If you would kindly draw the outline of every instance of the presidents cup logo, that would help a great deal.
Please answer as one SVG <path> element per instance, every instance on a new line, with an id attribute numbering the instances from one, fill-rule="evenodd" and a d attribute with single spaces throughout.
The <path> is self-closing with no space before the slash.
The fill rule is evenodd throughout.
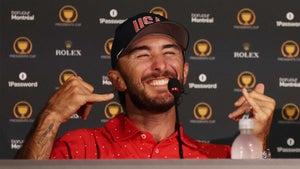
<path id="1" fill-rule="evenodd" d="M 289 103 L 285 104 L 282 108 L 281 114 L 283 119 L 287 121 L 295 121 L 299 119 L 300 113 L 299 108 L 296 104 L 292 103 Z"/>
<path id="2" fill-rule="evenodd" d="M 207 57 L 209 57 L 212 51 L 212 46 L 210 42 L 208 40 L 204 39 L 199 39 L 201 40 L 196 41 L 193 46 L 193 49 L 196 56 Z"/>
<path id="3" fill-rule="evenodd" d="M 256 17 L 255 13 L 252 9 L 246 8 L 244 8 L 240 10 L 237 14 L 237 21 L 239 25 L 235 25 L 234 28 L 239 29 L 257 29 L 260 27 L 258 26 L 254 26 L 254 25 L 256 21 Z"/>
<path id="4" fill-rule="evenodd" d="M 106 55 L 110 56 L 113 42 L 114 38 L 110 38 L 105 42 L 104 46 L 104 50 L 106 54 Z"/>
<path id="5" fill-rule="evenodd" d="M 21 37 L 17 38 L 14 42 L 13 47 L 15 53 L 19 55 L 29 55 L 31 53 L 32 49 L 32 43 L 30 39 L 26 37 Z"/>
<path id="6" fill-rule="evenodd" d="M 194 115 L 194 117 L 198 120 L 209 120 L 211 118 L 212 114 L 212 109 L 209 104 L 205 103 L 206 102 L 203 102 L 199 103 L 195 106 L 193 111 Z"/>
<path id="7" fill-rule="evenodd" d="M 256 16 L 254 12 L 252 12 L 254 11 L 248 8 L 243 8 L 245 9 L 241 9 L 238 13 L 237 16 L 237 20 L 240 25 L 248 26 L 250 25 L 254 25 L 254 24 L 256 20 Z"/>
<path id="8" fill-rule="evenodd" d="M 120 103 L 113 101 L 111 102 L 110 102 L 106 105 L 104 109 L 105 115 L 107 119 L 111 119 L 112 118 L 118 114 L 123 112 L 123 109 Z"/>
<path id="9" fill-rule="evenodd" d="M 215 123 L 215 120 L 212 120 L 211 118 L 213 114 L 213 112 L 212 107 L 207 103 L 205 102 L 201 102 L 199 103 L 194 106 L 193 112 L 194 118 L 197 120 L 190 120 L 190 123 L 202 123 L 202 124 L 204 123 L 211 124 Z"/>
<path id="10" fill-rule="evenodd" d="M 63 6 L 59 11 L 59 18 L 61 22 L 66 23 L 75 23 L 77 21 L 78 17 L 78 13 L 75 7 L 74 7 L 70 5 L 65 5 L 67 6 Z"/>
<path id="11" fill-rule="evenodd" d="M 69 78 L 73 76 L 77 76 L 77 73 L 75 71 L 70 69 L 65 69 L 67 70 L 63 70 L 60 74 L 59 77 L 59 81 L 60 85 L 63 85 Z"/>
<path id="12" fill-rule="evenodd" d="M 298 43 L 292 40 L 288 40 L 284 42 L 281 47 L 281 52 L 283 56 L 283 57 L 288 58 L 294 58 L 298 57 L 299 53 L 300 52 Z"/>
<path id="13" fill-rule="evenodd" d="M 245 72 L 241 72 L 238 76 L 237 81 L 238 85 L 240 88 L 244 88 L 248 89 L 249 88 L 253 88 L 256 84 L 256 79 L 255 75 L 251 72 L 247 71 L 243 71 Z"/>
<path id="14" fill-rule="evenodd" d="M 158 7 L 153 7 L 150 11 L 150 13 L 152 13 L 162 16 L 166 18 L 168 18 L 168 15 L 166 10 L 162 7 L 156 6 Z"/>
<path id="15" fill-rule="evenodd" d="M 77 10 L 74 6 L 70 5 L 65 5 L 60 9 L 58 13 L 58 17 L 60 21 L 59 23 L 55 23 L 55 26 L 59 26 L 66 27 L 70 26 L 77 27 L 81 26 L 82 24 L 77 22 L 79 15 Z"/>
<path id="16" fill-rule="evenodd" d="M 13 109 L 13 113 L 15 117 L 15 118 L 20 119 L 29 119 L 31 117 L 32 113 L 32 108 L 30 104 L 28 102 L 24 101 L 19 101 L 21 102 L 16 103 Z"/>

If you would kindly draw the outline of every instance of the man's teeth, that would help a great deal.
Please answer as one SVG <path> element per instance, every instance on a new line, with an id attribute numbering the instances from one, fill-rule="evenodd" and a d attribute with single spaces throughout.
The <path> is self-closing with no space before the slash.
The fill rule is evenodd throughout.
<path id="1" fill-rule="evenodd" d="M 155 86 L 164 85 L 168 84 L 168 81 L 170 80 L 167 79 L 163 80 L 154 80 L 149 84 Z"/>

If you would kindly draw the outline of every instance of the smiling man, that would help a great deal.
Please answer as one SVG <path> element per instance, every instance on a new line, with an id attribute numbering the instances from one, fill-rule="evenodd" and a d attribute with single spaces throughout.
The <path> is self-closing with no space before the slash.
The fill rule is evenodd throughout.
<path id="1" fill-rule="evenodd" d="M 56 140 L 57 133 L 61 124 L 65 122 L 76 112 L 84 119 L 86 119 L 93 103 L 113 99 L 114 94 L 97 94 L 93 92 L 93 87 L 80 77 L 72 77 L 51 97 L 43 112 L 39 115 L 32 131 L 29 135 L 22 149 L 17 153 L 17 158 L 45 159 L 137 159 L 158 158 L 173 159 L 181 157 L 186 158 L 230 158 L 230 146 L 202 143 L 191 138 L 184 133 L 182 126 L 176 129 L 176 108 L 174 102 L 174 97 L 168 90 L 169 79 L 176 78 L 183 86 L 186 82 L 189 66 L 184 57 L 184 52 L 187 48 L 189 38 L 187 30 L 180 25 L 158 15 L 147 13 L 142 13 L 128 19 L 116 29 L 111 56 L 112 70 L 108 71 L 108 76 L 119 95 L 120 101 L 125 111 L 107 122 L 104 127 L 91 129 L 78 129 L 67 133 L 60 138 Z M 236 110 L 229 114 L 229 118 L 237 120 L 247 111 L 251 110 L 255 123 L 254 133 L 261 141 L 264 146 L 268 135 L 275 105 L 275 101 L 271 98 L 264 95 L 264 85 L 259 83 L 250 94 L 244 89 L 240 98 L 235 102 Z M 182 147 L 182 155 L 177 150 Z"/>

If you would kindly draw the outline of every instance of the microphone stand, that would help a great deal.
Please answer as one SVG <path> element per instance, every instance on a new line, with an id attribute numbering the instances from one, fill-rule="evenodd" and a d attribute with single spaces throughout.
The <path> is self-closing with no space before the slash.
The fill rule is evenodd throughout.
<path id="1" fill-rule="evenodd" d="M 178 109 L 178 104 L 177 106 L 178 101 L 178 97 L 174 97 L 175 106 L 176 116 L 176 120 L 175 129 L 177 130 L 178 134 L 177 138 L 179 146 L 179 155 L 180 159 L 183 159 L 184 158 L 183 155 L 182 143 L 181 136 L 180 127 L 180 123 Z"/>

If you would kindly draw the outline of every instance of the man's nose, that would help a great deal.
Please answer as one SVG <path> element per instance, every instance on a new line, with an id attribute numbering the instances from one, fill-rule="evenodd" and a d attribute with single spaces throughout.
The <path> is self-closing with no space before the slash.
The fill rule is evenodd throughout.
<path id="1" fill-rule="evenodd" d="M 152 62 L 152 69 L 157 71 L 161 71 L 165 69 L 167 66 L 167 62 L 166 58 L 165 58 L 161 55 L 155 55 L 154 57 L 153 55 Z"/>

